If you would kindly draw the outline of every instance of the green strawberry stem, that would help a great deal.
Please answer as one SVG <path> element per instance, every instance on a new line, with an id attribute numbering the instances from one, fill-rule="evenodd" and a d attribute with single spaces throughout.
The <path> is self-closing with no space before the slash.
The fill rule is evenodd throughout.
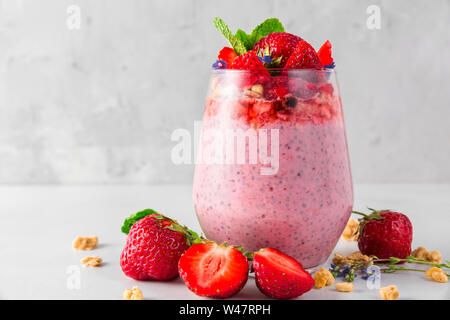
<path id="1" fill-rule="evenodd" d="M 188 246 L 199 243 L 203 243 L 209 240 L 207 240 L 207 239 L 202 236 L 200 236 L 195 232 L 188 228 L 188 227 L 180 225 L 176 220 L 172 219 L 160 214 L 161 215 L 155 216 L 156 219 L 167 220 L 172 222 L 172 224 L 166 227 L 167 229 L 179 232 L 183 234 L 185 236 Z"/>
<path id="2" fill-rule="evenodd" d="M 366 218 L 370 217 L 368 215 L 361 212 L 356 211 L 352 211 L 352 213 L 360 215 Z"/>
<path id="3" fill-rule="evenodd" d="M 386 210 L 382 210 L 378 211 L 370 208 L 368 209 L 372 211 L 371 215 L 370 213 L 369 215 L 358 211 L 352 211 L 352 213 L 357 214 L 362 216 L 364 217 L 359 220 L 362 221 L 368 221 L 373 219 L 378 220 L 384 219 L 378 214 Z"/>
<path id="4" fill-rule="evenodd" d="M 244 247 L 242 246 L 232 246 L 236 249 L 242 252 L 245 257 L 247 257 L 247 259 L 251 261 L 252 259 L 253 261 L 254 254 L 251 252 L 249 252 L 245 251 Z"/>
<path id="5" fill-rule="evenodd" d="M 198 235 L 198 234 L 187 227 L 181 225 L 175 220 L 165 216 L 151 209 L 145 209 L 138 212 L 126 218 L 121 229 L 123 233 L 128 234 L 132 226 L 135 223 L 141 219 L 149 215 L 153 215 L 155 219 L 166 220 L 173 223 L 165 228 L 182 233 L 185 237 L 188 245 L 190 246 L 197 243 L 201 243 L 206 242 L 206 238 Z"/>

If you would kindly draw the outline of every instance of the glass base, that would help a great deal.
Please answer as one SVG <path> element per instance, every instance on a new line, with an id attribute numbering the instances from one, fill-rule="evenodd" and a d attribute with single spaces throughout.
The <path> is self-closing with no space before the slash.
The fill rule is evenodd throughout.
<path id="1" fill-rule="evenodd" d="M 321 266 L 322 265 L 318 265 L 313 267 L 307 268 L 304 269 L 309 272 L 311 274 L 312 274 L 319 270 Z"/>

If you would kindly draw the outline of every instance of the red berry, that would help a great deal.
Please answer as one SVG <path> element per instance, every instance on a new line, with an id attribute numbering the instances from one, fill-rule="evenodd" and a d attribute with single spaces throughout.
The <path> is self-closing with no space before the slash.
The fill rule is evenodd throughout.
<path id="1" fill-rule="evenodd" d="M 330 41 L 327 40 L 318 51 L 317 53 L 319 57 L 322 66 L 326 66 L 331 64 L 334 61 L 332 57 L 332 49 L 331 51 L 332 46 L 330 42 Z"/>
<path id="2" fill-rule="evenodd" d="M 275 249 L 269 248 L 264 248 L 254 254 L 253 266 L 257 287 L 266 295 L 273 298 L 282 299 L 288 299 L 297 297 L 312 289 L 314 285 L 314 280 L 308 272 L 304 270 L 301 264 L 293 258 Z"/>
<path id="3" fill-rule="evenodd" d="M 231 246 L 219 245 L 215 243 L 207 243 L 195 244 L 186 251 L 180 259 L 178 267 L 180 276 L 191 291 L 200 296 L 223 298 L 229 297 L 240 291 L 246 283 L 248 276 L 248 263 L 247 259 L 242 252 Z"/>
<path id="4" fill-rule="evenodd" d="M 177 223 L 160 215 L 148 215 L 133 224 L 128 235 L 125 247 L 122 252 L 120 259 L 120 265 L 125 275 L 137 280 L 145 280 L 149 279 L 156 280 L 168 280 L 177 277 L 178 273 L 178 261 L 182 254 L 188 247 L 185 235 L 178 231 L 174 231 L 167 228 Z"/>
<path id="5" fill-rule="evenodd" d="M 413 235 L 413 230 L 412 225 L 408 217 L 402 213 L 394 212 L 388 210 L 378 211 L 373 210 L 372 214 L 364 217 L 361 221 L 361 228 L 360 235 L 358 239 L 358 246 L 361 252 L 366 255 L 374 255 L 381 259 L 387 259 L 391 257 L 396 257 L 404 260 L 411 252 L 411 247 Z"/>
<path id="6" fill-rule="evenodd" d="M 289 33 L 281 32 L 276 32 L 268 35 L 259 40 L 252 49 L 258 53 L 263 53 L 268 48 L 272 60 L 281 57 L 280 68 L 284 67 L 285 64 L 291 55 L 293 51 L 300 41 L 304 40 L 303 39 L 295 35 Z"/>
<path id="7" fill-rule="evenodd" d="M 310 44 L 305 41 L 300 41 L 297 46 L 292 53 L 292 54 L 286 63 L 285 69 L 321 69 L 322 65 L 321 66 L 320 60 L 315 50 Z"/>
<path id="8" fill-rule="evenodd" d="M 255 51 L 248 51 L 248 52 L 237 57 L 231 65 L 230 68 L 231 69 L 248 70 L 255 71 L 264 75 L 269 76 L 270 76 L 263 64 L 257 55 Z"/>
<path id="9" fill-rule="evenodd" d="M 332 95 L 334 91 L 334 88 L 332 84 L 328 83 L 325 84 L 320 87 L 319 86 L 319 91 L 324 93 L 327 94 Z"/>
<path id="10" fill-rule="evenodd" d="M 230 67 L 234 60 L 237 56 L 236 52 L 232 48 L 228 47 L 224 47 L 219 53 L 218 58 L 218 60 L 222 60 L 226 62 L 228 68 Z"/>

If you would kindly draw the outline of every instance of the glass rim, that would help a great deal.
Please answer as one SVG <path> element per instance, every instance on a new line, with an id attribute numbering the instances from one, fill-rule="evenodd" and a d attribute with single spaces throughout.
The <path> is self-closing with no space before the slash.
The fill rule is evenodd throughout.
<path id="1" fill-rule="evenodd" d="M 337 73 L 335 69 L 326 68 L 318 69 L 311 68 L 299 69 L 295 69 L 273 68 L 267 68 L 265 69 L 269 72 L 277 72 L 286 71 L 289 73 L 299 73 L 314 72 L 335 73 Z M 210 72 L 217 73 L 254 73 L 258 71 L 256 70 L 252 70 L 230 69 L 216 69 L 212 68 Z"/>

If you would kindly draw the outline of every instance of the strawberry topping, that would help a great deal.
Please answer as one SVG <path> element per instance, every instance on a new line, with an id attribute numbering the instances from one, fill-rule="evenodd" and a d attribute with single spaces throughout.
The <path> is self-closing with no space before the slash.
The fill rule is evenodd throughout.
<path id="1" fill-rule="evenodd" d="M 270 76 L 260 59 L 257 55 L 255 51 L 250 51 L 246 53 L 237 57 L 231 65 L 229 69 L 249 70 L 256 71 L 267 76 Z"/>
<path id="2" fill-rule="evenodd" d="M 225 47 L 219 52 L 218 59 L 219 60 L 225 61 L 227 66 L 231 66 L 231 65 L 237 56 L 236 52 L 231 48 L 229 47 Z"/>
<path id="3" fill-rule="evenodd" d="M 256 43 L 253 50 L 259 53 L 264 53 L 267 49 L 272 59 L 281 58 L 280 62 L 279 67 L 283 67 L 291 55 L 293 51 L 300 41 L 303 39 L 290 33 L 282 32 L 274 32 L 264 37 Z"/>
<path id="4" fill-rule="evenodd" d="M 332 57 L 332 49 L 331 51 L 332 46 L 330 42 L 330 41 L 327 40 L 318 51 L 317 53 L 321 62 L 322 66 L 327 66 L 331 65 L 334 61 Z"/>
<path id="5" fill-rule="evenodd" d="M 300 41 L 285 65 L 285 69 L 321 69 L 322 67 L 319 57 L 314 49 L 310 44 L 305 41 Z"/>

